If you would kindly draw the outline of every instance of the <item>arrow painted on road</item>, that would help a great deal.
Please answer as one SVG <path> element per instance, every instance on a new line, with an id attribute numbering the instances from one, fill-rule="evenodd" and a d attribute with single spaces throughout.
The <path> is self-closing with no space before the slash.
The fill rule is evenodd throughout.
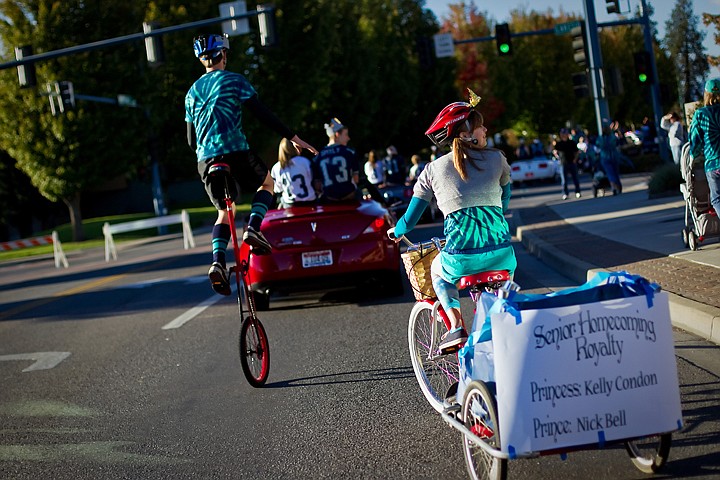
<path id="1" fill-rule="evenodd" d="M 4 355 L 0 355 L 0 361 L 27 361 L 32 360 L 36 362 L 21 371 L 25 372 L 50 369 L 51 369 L 70 356 L 71 352 L 38 352 L 34 353 L 18 354 Z"/>

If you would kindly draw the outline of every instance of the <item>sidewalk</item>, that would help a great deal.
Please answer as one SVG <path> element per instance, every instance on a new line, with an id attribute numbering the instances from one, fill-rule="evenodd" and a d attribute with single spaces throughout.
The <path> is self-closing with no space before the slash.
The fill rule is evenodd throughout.
<path id="1" fill-rule="evenodd" d="M 537 207 L 513 210 L 513 221 L 518 238 L 529 252 L 547 264 L 580 284 L 585 282 L 594 270 L 623 270 L 640 275 L 658 284 L 669 294 L 671 319 L 675 326 L 720 345 L 720 241 L 713 239 L 705 240 L 696 252 L 683 247 L 681 232 L 684 226 L 684 203 L 682 195 L 653 199 L 649 199 L 646 184 L 642 182 L 629 186 L 621 195 L 593 198 L 588 190 L 583 194 L 591 197 L 556 202 Z"/>

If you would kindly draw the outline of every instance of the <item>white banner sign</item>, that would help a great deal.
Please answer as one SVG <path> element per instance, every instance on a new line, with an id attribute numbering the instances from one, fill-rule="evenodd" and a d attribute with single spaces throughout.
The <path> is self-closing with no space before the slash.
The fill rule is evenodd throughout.
<path id="1" fill-rule="evenodd" d="M 522 311 L 520 324 L 511 313 L 492 314 L 492 325 L 502 450 L 507 453 L 537 452 L 571 446 L 587 445 L 673 431 L 681 427 L 681 407 L 667 294 L 662 292 L 654 295 L 651 309 L 645 296 L 550 309 Z"/>

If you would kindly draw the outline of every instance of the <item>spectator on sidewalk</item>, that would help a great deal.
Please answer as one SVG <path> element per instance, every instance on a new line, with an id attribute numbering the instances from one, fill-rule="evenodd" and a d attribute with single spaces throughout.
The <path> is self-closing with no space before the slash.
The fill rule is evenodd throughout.
<path id="1" fill-rule="evenodd" d="M 569 188 L 567 183 L 569 174 L 571 176 L 574 184 L 576 199 L 582 196 L 579 182 L 577 164 L 579 154 L 579 150 L 577 146 L 577 142 L 570 139 L 570 133 L 568 129 L 564 128 L 559 131 L 560 136 L 560 140 L 555 141 L 553 152 L 560 162 L 561 166 L 560 172 L 561 178 L 561 185 L 563 193 L 562 198 L 564 200 L 568 198 L 569 192 Z"/>
<path id="2" fill-rule="evenodd" d="M 406 167 L 404 158 L 399 154 L 395 146 L 391 145 L 386 148 L 387 155 L 384 159 L 384 161 L 386 172 L 386 183 L 394 185 L 404 185 L 407 175 Z"/>
<path id="3" fill-rule="evenodd" d="M 367 156 L 367 160 L 364 165 L 364 172 L 370 184 L 379 186 L 385 183 L 385 178 L 386 174 L 384 162 L 377 159 L 374 150 L 370 150 Z"/>
<path id="4" fill-rule="evenodd" d="M 421 159 L 419 155 L 416 154 L 411 157 L 411 161 L 412 165 L 409 171 L 408 177 L 406 183 L 408 185 L 414 185 L 418 178 L 420 174 L 423 170 L 426 164 Z"/>
<path id="5" fill-rule="evenodd" d="M 679 115 L 673 111 L 661 118 L 661 128 L 668 131 L 668 139 L 674 162 L 678 166 L 680 163 L 681 151 L 686 139 L 685 131 Z"/>
<path id="6" fill-rule="evenodd" d="M 525 137 L 520 137 L 518 146 L 515 151 L 516 158 L 519 160 L 526 160 L 532 158 L 532 154 L 530 149 L 526 142 Z"/>
<path id="7" fill-rule="evenodd" d="M 706 81 L 703 103 L 704 106 L 695 111 L 690 128 L 690 143 L 691 153 L 695 156 L 704 155 L 705 159 L 704 167 L 710 191 L 710 201 L 716 213 L 720 214 L 720 77 Z"/>
<path id="8" fill-rule="evenodd" d="M 616 137 L 610 126 L 603 126 L 602 135 L 596 139 L 596 145 L 599 150 L 599 157 L 601 165 L 607 176 L 610 183 L 614 195 L 622 193 L 622 185 L 620 179 L 619 167 L 620 159 L 620 153 L 617 147 Z"/>

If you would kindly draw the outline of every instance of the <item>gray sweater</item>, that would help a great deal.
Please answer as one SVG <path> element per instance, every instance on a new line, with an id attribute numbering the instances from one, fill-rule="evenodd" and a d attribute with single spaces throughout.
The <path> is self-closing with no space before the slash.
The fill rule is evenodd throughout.
<path id="1" fill-rule="evenodd" d="M 429 202 L 434 195 L 437 200 L 438 207 L 445 216 L 460 209 L 479 206 L 491 206 L 502 207 L 501 200 L 501 187 L 510 182 L 510 168 L 505 156 L 499 149 L 486 148 L 482 150 L 468 150 L 468 154 L 475 160 L 475 164 L 482 170 L 476 169 L 468 159 L 466 159 L 468 180 L 463 182 L 453 163 L 453 156 L 451 152 L 426 165 L 414 187 L 414 195 Z"/>

